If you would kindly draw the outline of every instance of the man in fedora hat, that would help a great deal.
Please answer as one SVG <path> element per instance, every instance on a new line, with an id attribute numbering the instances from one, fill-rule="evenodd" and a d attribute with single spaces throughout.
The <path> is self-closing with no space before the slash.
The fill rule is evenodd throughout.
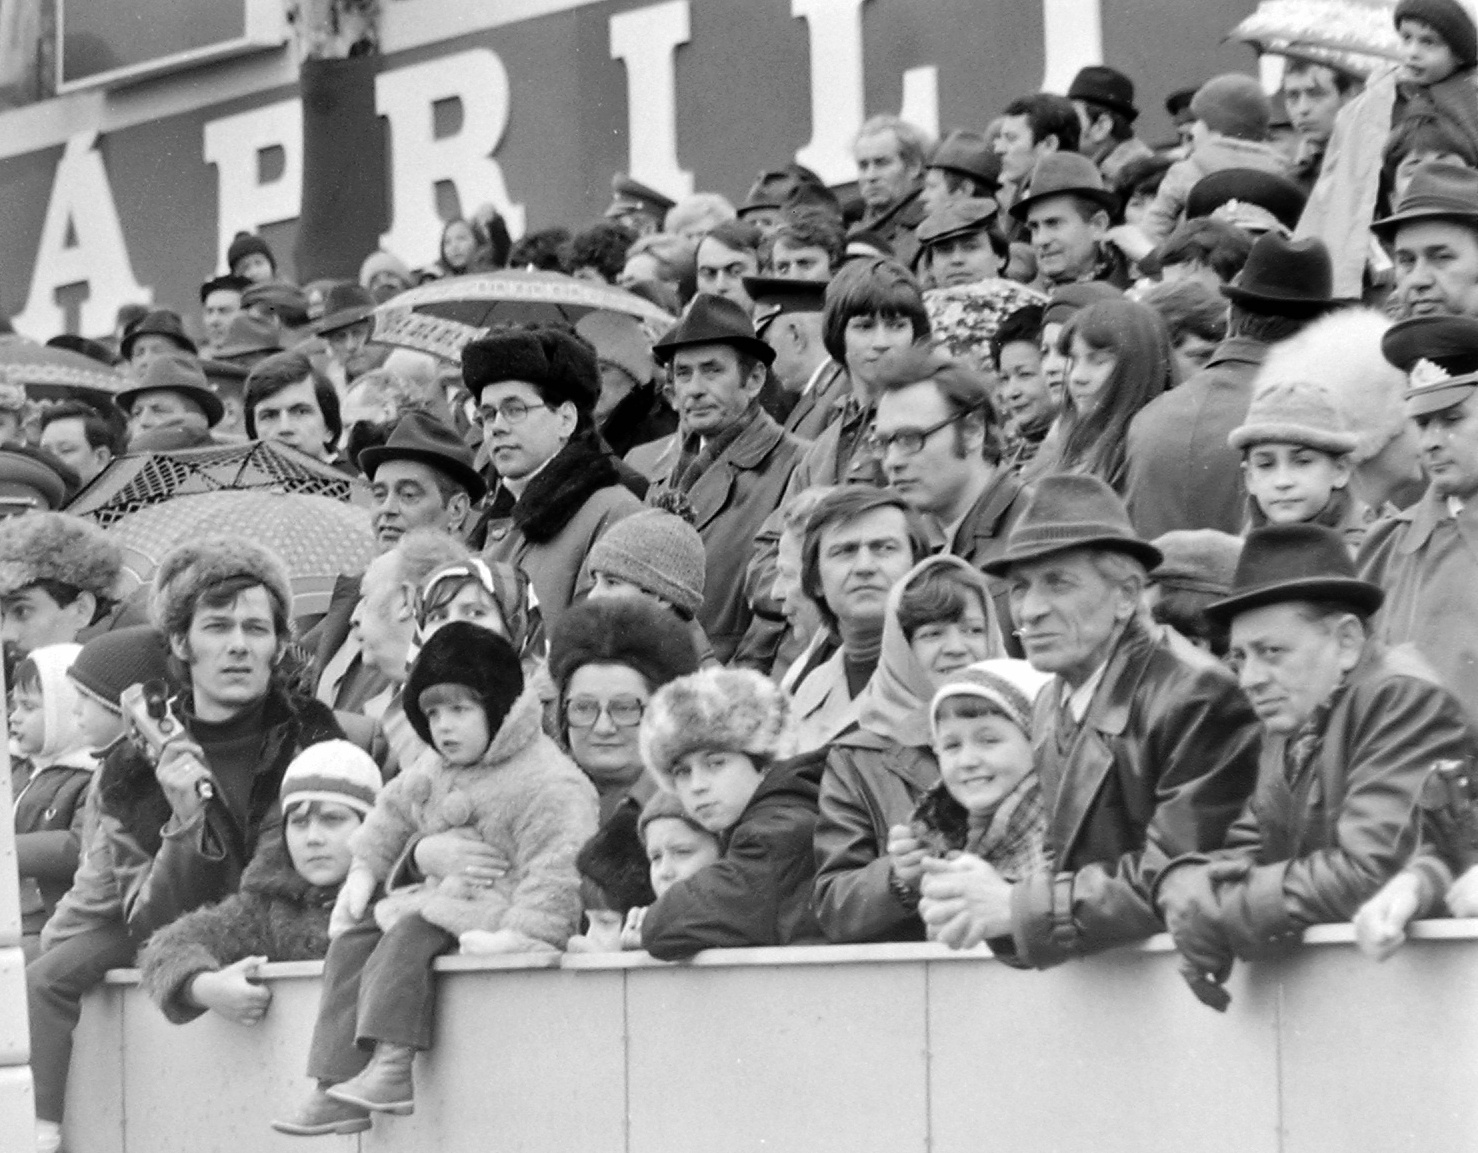
<path id="1" fill-rule="evenodd" d="M 1208 606 L 1207 613 L 1230 627 L 1230 656 L 1264 731 L 1256 790 L 1219 851 L 1181 856 L 1161 873 L 1155 891 L 1157 903 L 1184 959 L 1183 972 L 1200 1000 L 1222 1010 L 1230 1000 L 1223 987 L 1235 957 L 1254 959 L 1280 953 L 1297 944 L 1308 925 L 1346 921 L 1424 845 L 1454 864 L 1459 859 L 1448 828 L 1420 803 L 1433 767 L 1446 760 L 1468 761 L 1478 750 L 1478 738 L 1459 703 L 1414 654 L 1389 652 L 1370 635 L 1369 621 L 1382 604 L 1382 589 L 1358 577 L 1340 535 L 1322 525 L 1292 524 L 1256 528 L 1246 540 L 1229 596 Z M 1442 892 L 1433 885 L 1427 907 L 1434 907 Z"/>
<path id="2" fill-rule="evenodd" d="M 1153 157 L 1152 149 L 1134 135 L 1133 125 L 1138 116 L 1133 81 L 1119 70 L 1103 65 L 1089 65 L 1080 69 L 1070 86 L 1067 94 L 1078 114 L 1081 127 L 1079 150 L 1096 164 L 1108 183 L 1115 184 L 1126 167 L 1135 162 Z"/>
<path id="3" fill-rule="evenodd" d="M 179 353 L 193 357 L 197 355 L 197 346 L 186 333 L 180 315 L 168 309 L 158 309 L 146 313 L 138 322 L 127 329 L 120 343 L 121 354 L 130 367 L 135 378 L 141 378 L 154 360 L 162 356 Z"/>
<path id="4" fill-rule="evenodd" d="M 247 437 L 281 443 L 353 475 L 353 465 L 339 455 L 338 444 L 342 429 L 338 394 L 332 383 L 301 351 L 279 353 L 258 363 L 246 377 L 244 403 L 245 432 Z"/>
<path id="5" fill-rule="evenodd" d="M 130 440 L 142 433 L 167 425 L 178 425 L 202 434 L 219 423 L 224 414 L 224 408 L 218 396 L 209 387 L 198 359 L 191 353 L 171 351 L 157 356 L 148 363 L 137 384 L 118 393 L 115 399 L 117 406 L 128 416 Z"/>
<path id="6" fill-rule="evenodd" d="M 374 328 L 373 314 L 376 303 L 368 289 L 353 281 L 335 282 L 326 293 L 323 316 L 314 325 L 314 333 L 326 341 L 336 362 L 343 367 L 347 378 L 351 379 L 370 366 L 360 364 Z"/>
<path id="7" fill-rule="evenodd" d="M 920 199 L 926 211 L 931 214 L 953 201 L 969 199 L 993 199 L 1000 186 L 1001 162 L 990 142 L 982 134 L 967 130 L 956 130 L 945 137 L 935 149 L 925 170 Z"/>
<path id="8" fill-rule="evenodd" d="M 743 588 L 745 572 L 757 531 L 777 506 L 805 445 L 782 429 L 759 405 L 758 398 L 776 351 L 756 335 L 747 315 L 731 300 L 700 293 L 683 319 L 654 346 L 653 353 L 668 374 L 681 422 L 676 459 L 647 495 L 649 504 L 680 498 L 693 512 L 693 522 L 703 540 L 707 560 L 704 601 L 697 615 L 721 664 L 730 661 L 753 616 Z"/>
<path id="9" fill-rule="evenodd" d="M 1271 344 L 1292 337 L 1333 307 L 1331 258 L 1323 242 L 1312 238 L 1293 242 L 1271 232 L 1257 240 L 1239 276 L 1220 290 L 1229 300 L 1227 338 L 1218 345 L 1204 368 L 1184 383 L 1156 398 L 1132 419 L 1127 439 L 1127 502 L 1136 528 L 1148 539 L 1176 530 L 1208 528 L 1240 535 L 1245 514 L 1245 496 L 1239 456 L 1227 443 L 1227 436 L 1245 420 L 1257 374 Z"/>
<path id="10" fill-rule="evenodd" d="M 1037 261 L 1038 277 L 1032 286 L 1049 293 L 1059 286 L 1080 282 L 1103 281 L 1123 291 L 1132 283 L 1125 254 L 1106 240 L 1118 199 L 1104 184 L 1101 173 L 1088 158 L 1074 152 L 1052 152 L 1037 162 L 1025 194 L 1011 206 L 1012 216 L 1025 223 Z"/>
<path id="11" fill-rule="evenodd" d="M 1029 663 L 1056 678 L 1038 695 L 1033 725 L 1035 760 L 1042 782 L 1051 866 L 1012 885 L 977 857 L 928 864 L 920 912 L 942 940 L 957 948 L 988 940 L 997 955 L 1040 968 L 1150 936 L 1162 928 L 1153 895 L 1160 868 L 1168 858 L 1218 849 L 1253 785 L 1259 738 L 1256 718 L 1227 668 L 1174 633 L 1149 622 L 1142 600 L 1150 570 L 1161 562 L 1161 551 L 1135 534 L 1121 500 L 1104 482 L 1091 476 L 1056 474 L 1043 478 L 1008 538 L 1006 552 L 983 565 L 987 573 L 1006 580 L 1014 620 Z"/>
<path id="12" fill-rule="evenodd" d="M 1419 166 L 1393 214 L 1371 224 L 1371 230 L 1391 246 L 1397 281 L 1392 295 L 1403 317 L 1478 314 L 1478 173 L 1457 161 L 1436 160 Z"/>
<path id="13" fill-rule="evenodd" d="M 1478 721 L 1478 318 L 1427 316 L 1401 322 L 1388 330 L 1381 343 L 1386 359 L 1409 375 L 1404 400 L 1406 418 L 1415 425 L 1422 464 L 1430 483 L 1420 501 L 1373 525 L 1358 557 L 1361 575 L 1385 589 L 1387 601 L 1376 623 L 1376 637 L 1390 645 L 1413 643 L 1474 718 Z"/>

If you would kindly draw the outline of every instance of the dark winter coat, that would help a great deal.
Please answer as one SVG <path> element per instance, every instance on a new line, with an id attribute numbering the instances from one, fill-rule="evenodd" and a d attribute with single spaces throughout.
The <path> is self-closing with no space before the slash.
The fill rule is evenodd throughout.
<path id="1" fill-rule="evenodd" d="M 1112 654 L 1081 725 L 1074 727 L 1063 705 L 1060 681 L 1049 685 L 1038 695 L 1033 722 L 1034 753 L 1048 816 L 1047 847 L 1054 869 L 1027 877 L 1013 888 L 1013 937 L 990 942 L 994 952 L 1041 968 L 1153 935 L 1163 929 L 1151 895 L 1160 871 L 1173 857 L 1216 850 L 1253 790 L 1262 729 L 1230 671 L 1170 630 L 1154 633 L 1132 620 Z"/>
<path id="2" fill-rule="evenodd" d="M 816 755 L 771 766 L 735 826 L 720 837 L 722 858 L 674 885 L 647 911 L 642 923 L 642 945 L 652 956 L 665 960 L 683 960 L 704 949 L 819 944 L 825 941 L 811 908 L 815 868 L 813 846 L 822 758 Z"/>
<path id="3" fill-rule="evenodd" d="M 327 952 L 329 919 L 339 887 L 314 886 L 295 871 L 282 836 L 264 842 L 242 876 L 239 891 L 219 903 L 199 908 L 153 934 L 139 957 L 143 987 L 171 1022 L 183 1025 L 205 1012 L 187 999 L 189 984 L 199 973 L 217 971 L 250 956 L 265 956 L 270 961 L 321 960 Z"/>
<path id="4" fill-rule="evenodd" d="M 633 448 L 659 440 L 676 432 L 678 425 L 677 415 L 663 397 L 654 383 L 649 382 L 637 386 L 613 406 L 600 426 L 601 438 L 617 457 L 624 458 Z"/>
<path id="5" fill-rule="evenodd" d="M 78 865 L 84 823 L 85 795 L 94 778 L 96 766 L 91 754 L 83 754 L 84 764 L 57 763 L 35 771 L 23 785 L 14 788 L 16 799 L 14 818 L 17 859 L 21 890 L 22 931 L 25 936 L 37 935 L 71 885 Z"/>
<path id="6" fill-rule="evenodd" d="M 1478 738 L 1459 702 L 1436 682 L 1435 676 L 1412 650 L 1391 652 L 1372 643 L 1330 708 L 1317 752 L 1307 770 L 1291 782 L 1285 764 L 1285 739 L 1269 736 L 1263 746 L 1256 792 L 1227 835 L 1225 856 L 1245 858 L 1254 866 L 1245 882 L 1223 886 L 1218 922 L 1238 955 L 1251 960 L 1295 945 L 1308 925 L 1350 921 L 1363 903 L 1406 864 L 1419 845 L 1433 849 L 1452 868 L 1465 854 L 1450 839 L 1450 831 L 1419 803 L 1436 762 L 1455 759 L 1469 765 L 1478 751 Z"/>
<path id="7" fill-rule="evenodd" d="M 235 892 L 246 865 L 262 843 L 282 837 L 278 792 L 286 765 L 307 745 L 344 736 L 330 710 L 315 700 L 290 699 L 274 689 L 264 705 L 265 740 L 261 756 L 252 773 L 244 822 L 229 810 L 219 793 L 188 825 L 178 825 L 149 760 L 128 741 L 115 744 L 104 761 L 99 784 L 100 815 L 72 887 L 60 903 L 42 939 L 48 947 L 104 922 L 123 923 L 138 943 L 187 912 Z M 191 729 L 192 717 L 185 715 L 185 728 Z"/>

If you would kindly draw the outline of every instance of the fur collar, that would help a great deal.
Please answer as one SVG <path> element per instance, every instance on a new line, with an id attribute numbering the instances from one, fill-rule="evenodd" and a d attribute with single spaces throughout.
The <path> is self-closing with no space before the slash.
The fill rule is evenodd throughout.
<path id="1" fill-rule="evenodd" d="M 576 435 L 535 475 L 512 510 L 512 522 L 532 544 L 546 543 L 558 535 L 596 491 L 619 484 L 620 476 L 612 458 L 602 447 L 598 437 L 589 431 Z"/>
<path id="2" fill-rule="evenodd" d="M 479 769 L 494 767 L 509 760 L 526 749 L 542 733 L 543 703 L 539 696 L 537 685 L 527 685 L 514 702 L 503 722 L 478 764 Z"/>
<path id="3" fill-rule="evenodd" d="M 298 873 L 294 867 L 283 837 L 273 837 L 266 841 L 254 856 L 241 877 L 240 891 L 256 894 L 267 899 L 279 899 L 303 906 L 332 907 L 339 886 L 326 887 L 313 885 Z"/>

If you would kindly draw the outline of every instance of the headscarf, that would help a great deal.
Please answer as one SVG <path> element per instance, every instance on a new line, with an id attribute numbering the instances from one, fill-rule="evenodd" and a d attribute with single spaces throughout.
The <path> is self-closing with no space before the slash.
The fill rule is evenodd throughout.
<path id="1" fill-rule="evenodd" d="M 861 728 L 905 747 L 924 748 L 930 747 L 929 704 L 935 691 L 930 676 L 914 654 L 899 619 L 900 604 L 906 591 L 925 573 L 938 567 L 953 567 L 979 594 L 985 611 L 989 631 L 987 658 L 1006 655 L 990 591 L 983 575 L 961 558 L 946 554 L 926 558 L 910 570 L 890 591 L 885 616 L 879 663 L 873 675 L 856 700 Z"/>
<path id="2" fill-rule="evenodd" d="M 50 767 L 71 753 L 85 749 L 83 737 L 77 727 L 74 714 L 79 691 L 66 674 L 82 647 L 74 643 L 60 643 L 37 648 L 27 655 L 37 671 L 41 692 L 44 733 L 43 747 L 31 760 L 35 769 Z"/>
<path id="3" fill-rule="evenodd" d="M 497 606 L 507 632 L 506 638 L 522 658 L 543 656 L 544 630 L 536 596 L 528 579 L 522 571 L 506 563 L 473 557 L 441 567 L 423 581 L 416 600 L 417 631 L 413 648 L 417 653 L 426 640 L 426 618 L 431 606 L 455 595 L 467 583 L 477 583 Z"/>

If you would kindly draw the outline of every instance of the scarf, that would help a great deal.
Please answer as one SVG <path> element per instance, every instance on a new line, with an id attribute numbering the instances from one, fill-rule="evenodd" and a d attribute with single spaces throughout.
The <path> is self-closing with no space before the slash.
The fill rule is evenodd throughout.
<path id="1" fill-rule="evenodd" d="M 751 403 L 739 420 L 719 434 L 708 439 L 707 444 L 701 444 L 701 438 L 694 434 L 684 439 L 680 456 L 673 470 L 671 488 L 683 494 L 688 493 L 697 481 L 749 427 L 758 411 L 758 403 Z"/>
<path id="2" fill-rule="evenodd" d="M 591 431 L 579 432 L 536 474 L 513 507 L 511 520 L 527 540 L 534 544 L 546 543 L 556 537 L 596 491 L 619 484 L 620 477 L 613 460 L 602 448 L 598 437 Z"/>
<path id="3" fill-rule="evenodd" d="M 1047 812 L 1037 775 L 1033 770 L 1024 777 L 990 814 L 972 815 L 950 794 L 942 781 L 923 795 L 910 820 L 915 836 L 929 847 L 930 854 L 942 857 L 959 852 L 972 853 L 993 866 L 1006 880 L 1015 882 L 1035 872 L 1050 868 L 1050 857 L 1045 847 Z"/>

